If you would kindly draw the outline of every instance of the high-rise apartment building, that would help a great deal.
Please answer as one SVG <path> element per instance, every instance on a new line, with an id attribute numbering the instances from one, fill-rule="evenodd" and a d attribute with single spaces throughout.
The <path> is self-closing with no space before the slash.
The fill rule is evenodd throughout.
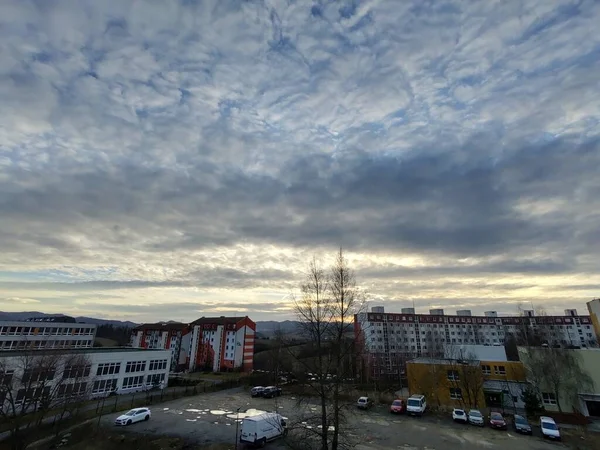
<path id="1" fill-rule="evenodd" d="M 596 338 L 600 343 L 600 299 L 595 299 L 587 303 L 587 306 L 596 336 Z"/>
<path id="2" fill-rule="evenodd" d="M 254 343 L 256 326 L 254 322 L 247 317 L 203 317 L 189 324 L 177 323 L 167 323 L 145 324 L 139 326 L 134 329 L 131 338 L 131 347 L 154 349 L 171 349 L 171 360 L 170 365 L 172 371 L 185 370 L 193 371 L 198 370 L 224 371 L 237 369 L 245 371 L 252 371 L 254 351 Z"/>
<path id="3" fill-rule="evenodd" d="M 525 311 L 523 316 L 501 317 L 494 311 L 488 311 L 482 316 L 474 316 L 467 310 L 462 310 L 456 315 L 445 315 L 442 309 L 431 310 L 429 314 L 415 314 L 413 309 L 409 308 L 401 313 L 384 313 L 382 306 L 370 312 L 355 315 L 355 331 L 356 339 L 364 349 L 364 359 L 371 377 L 396 376 L 403 368 L 406 361 L 416 357 L 433 355 L 445 346 L 467 344 L 492 345 L 503 345 L 510 336 L 520 339 L 527 339 L 532 336 L 543 336 L 548 345 L 557 345 L 581 348 L 598 347 L 598 340 L 594 332 L 590 316 L 578 316 L 576 310 L 566 310 L 564 316 L 535 316 L 534 311 Z"/>

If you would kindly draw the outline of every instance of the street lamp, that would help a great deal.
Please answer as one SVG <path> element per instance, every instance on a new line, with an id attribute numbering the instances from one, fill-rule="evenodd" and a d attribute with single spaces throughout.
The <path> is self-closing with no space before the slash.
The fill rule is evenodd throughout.
<path id="1" fill-rule="evenodd" d="M 239 449 L 238 448 L 238 436 L 239 418 L 239 412 L 241 408 L 242 407 L 238 407 L 236 410 L 236 424 L 235 443 L 235 450 Z"/>

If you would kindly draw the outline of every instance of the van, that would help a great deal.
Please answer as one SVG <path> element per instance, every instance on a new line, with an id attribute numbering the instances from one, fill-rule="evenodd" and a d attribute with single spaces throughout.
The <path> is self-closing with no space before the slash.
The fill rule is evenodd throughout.
<path id="1" fill-rule="evenodd" d="M 412 395 L 407 401 L 407 406 L 406 410 L 407 414 L 421 416 L 425 411 L 427 406 L 426 399 L 424 395 Z"/>
<path id="2" fill-rule="evenodd" d="M 277 413 L 265 413 L 255 416 L 244 418 L 241 425 L 241 432 L 239 442 L 249 444 L 262 447 L 268 442 L 286 435 L 287 433 L 286 423 L 283 417 Z"/>

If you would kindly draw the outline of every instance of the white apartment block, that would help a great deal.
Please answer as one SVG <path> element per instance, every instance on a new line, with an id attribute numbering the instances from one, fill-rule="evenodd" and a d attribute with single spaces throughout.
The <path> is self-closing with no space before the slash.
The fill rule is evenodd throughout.
<path id="1" fill-rule="evenodd" d="M 170 354 L 169 350 L 151 350 L 124 348 L 113 348 L 60 349 L 39 351 L 25 351 L 0 352 L 0 378 L 2 385 L 0 392 L 0 402 L 4 407 L 11 397 L 7 394 L 7 390 L 11 391 L 15 404 L 31 405 L 31 399 L 52 393 L 57 398 L 72 393 L 80 393 L 93 398 L 106 396 L 110 393 L 125 394 L 145 390 L 152 386 L 166 387 L 168 383 Z"/>
<path id="2" fill-rule="evenodd" d="M 551 345 L 571 346 L 581 348 L 591 348 L 599 345 L 589 316 L 578 316 L 576 310 L 566 310 L 564 316 L 551 316 L 535 317 L 532 311 L 526 313 L 524 317 L 499 317 L 495 311 L 486 312 L 484 316 L 472 316 L 469 310 L 462 310 L 456 315 L 444 315 L 444 311 L 440 309 L 431 310 L 429 314 L 415 314 L 414 308 L 404 308 L 401 313 L 385 313 L 382 307 L 375 307 L 371 312 L 355 315 L 355 337 L 364 345 L 365 357 L 371 377 L 397 374 L 407 359 L 431 355 L 448 345 L 503 345 L 509 336 L 517 336 L 525 331 L 532 334 L 541 331 Z"/>
<path id="3" fill-rule="evenodd" d="M 0 351 L 13 350 L 36 349 L 81 348 L 86 348 L 93 347 L 96 331 L 96 325 L 83 323 L 69 322 L 59 322 L 47 319 L 43 320 L 11 321 L 0 321 Z"/>
<path id="4" fill-rule="evenodd" d="M 192 339 L 190 326 L 186 324 L 174 322 L 167 322 L 165 323 L 143 324 L 133 329 L 130 341 L 130 345 L 135 348 L 158 349 L 162 349 L 169 350 L 171 355 L 169 365 L 172 372 L 180 371 L 186 369 L 188 365 L 190 351 L 190 347 Z"/>

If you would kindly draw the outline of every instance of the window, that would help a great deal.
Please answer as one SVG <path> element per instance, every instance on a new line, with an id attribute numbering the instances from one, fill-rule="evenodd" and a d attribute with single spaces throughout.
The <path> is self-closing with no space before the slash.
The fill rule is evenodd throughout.
<path id="1" fill-rule="evenodd" d="M 111 392 L 116 389 L 118 378 L 114 378 L 112 379 L 108 379 L 95 381 L 93 386 L 92 393 L 95 394 L 100 393 Z"/>
<path id="2" fill-rule="evenodd" d="M 542 393 L 542 400 L 544 404 L 552 405 L 556 405 L 557 404 L 556 397 L 554 393 Z"/>
<path id="3" fill-rule="evenodd" d="M 453 399 L 462 399 L 462 392 L 460 388 L 450 388 L 450 398 Z"/>
<path id="4" fill-rule="evenodd" d="M 22 380 L 22 384 L 30 383 L 43 382 L 47 380 L 53 380 L 55 373 L 55 368 L 47 368 L 45 369 L 25 369 L 23 373 Z"/>
<path id="5" fill-rule="evenodd" d="M 458 371 L 454 370 L 448 370 L 447 373 L 447 379 L 451 381 L 459 381 L 459 375 Z"/>
<path id="6" fill-rule="evenodd" d="M 17 393 L 15 403 L 20 404 L 24 402 L 30 402 L 39 399 L 43 397 L 48 397 L 50 394 L 50 386 L 45 386 L 47 387 L 42 387 L 26 389 L 20 389 Z"/>
<path id="7" fill-rule="evenodd" d="M 98 365 L 98 367 L 96 375 L 98 376 L 103 375 L 107 375 L 118 374 L 120 371 L 120 363 L 103 363 Z"/>
<path id="8" fill-rule="evenodd" d="M 0 386 L 10 386 L 11 384 L 14 373 L 14 370 L 7 370 L 5 371 L 0 371 Z"/>
<path id="9" fill-rule="evenodd" d="M 91 365 L 72 365 L 70 366 L 65 366 L 63 373 L 63 379 L 77 378 L 88 377 L 90 374 L 91 369 Z"/>
<path id="10" fill-rule="evenodd" d="M 143 376 L 125 377 L 123 381 L 122 388 L 125 389 L 140 387 L 143 385 L 144 376 L 142 375 Z"/>
<path id="11" fill-rule="evenodd" d="M 488 365 L 482 365 L 481 367 L 483 375 L 490 375 L 491 373 L 491 367 Z"/>
<path id="12" fill-rule="evenodd" d="M 494 370 L 496 374 L 501 375 L 506 375 L 506 371 L 505 366 L 494 366 Z"/>
<path id="13" fill-rule="evenodd" d="M 125 371 L 126 373 L 135 372 L 145 371 L 146 363 L 145 361 L 129 361 L 131 362 L 127 362 Z"/>
<path id="14" fill-rule="evenodd" d="M 76 383 L 66 384 L 60 385 L 57 393 L 57 397 L 59 398 L 84 395 L 86 392 L 87 385 L 86 381 L 81 383 Z"/>
<path id="15" fill-rule="evenodd" d="M 149 375 L 148 374 L 146 384 L 151 385 L 156 385 L 160 383 L 164 382 L 165 376 L 164 372 L 163 374 L 159 374 Z"/>
<path id="16" fill-rule="evenodd" d="M 167 360 L 151 360 L 149 364 L 149 369 L 150 371 L 157 370 L 162 370 L 166 369 L 167 365 Z"/>

